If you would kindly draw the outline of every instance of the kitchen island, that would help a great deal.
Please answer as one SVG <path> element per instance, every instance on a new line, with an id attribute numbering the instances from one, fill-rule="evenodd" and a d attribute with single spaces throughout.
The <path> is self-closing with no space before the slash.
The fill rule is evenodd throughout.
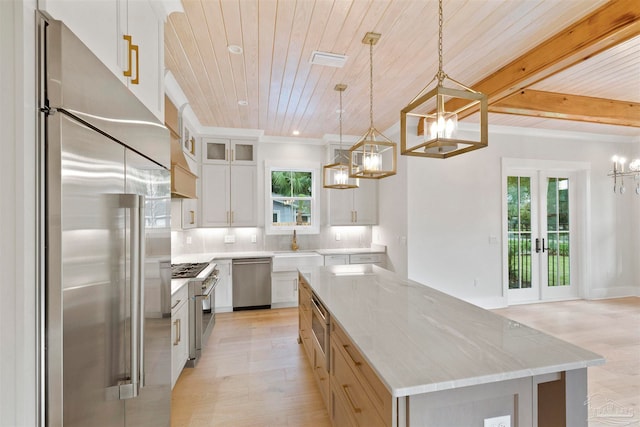
<path id="1" fill-rule="evenodd" d="M 401 279 L 389 271 L 370 265 L 344 265 L 317 268 L 300 276 L 300 338 L 309 356 L 334 425 L 436 426 L 440 427 L 497 425 L 526 426 L 587 426 L 587 367 L 605 363 L 601 356 L 413 281 Z M 330 346 L 322 345 L 321 317 L 314 305 L 328 311 Z M 328 358 L 318 363 L 319 356 L 328 354 Z"/>

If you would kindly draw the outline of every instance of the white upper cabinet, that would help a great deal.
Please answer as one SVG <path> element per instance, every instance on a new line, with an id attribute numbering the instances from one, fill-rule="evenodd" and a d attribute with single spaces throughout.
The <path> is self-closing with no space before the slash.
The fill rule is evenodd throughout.
<path id="1" fill-rule="evenodd" d="M 359 188 L 353 189 L 325 189 L 329 205 L 329 225 L 335 226 L 344 225 L 376 225 L 378 222 L 378 181 L 370 179 L 359 179 Z M 349 163 L 349 149 L 338 145 L 330 145 L 328 148 L 328 161 L 332 163 L 335 162 Z"/>
<path id="2" fill-rule="evenodd" d="M 137 97 L 160 121 L 164 124 L 164 84 L 163 80 L 164 60 L 164 20 L 148 0 L 39 0 L 40 10 L 54 19 L 61 20 Z"/>
<path id="3" fill-rule="evenodd" d="M 205 137 L 202 140 L 203 153 L 202 151 L 202 162 L 212 164 L 226 164 L 249 165 L 256 165 L 255 140 L 249 140 L 235 139 L 213 138 Z"/>
<path id="4" fill-rule="evenodd" d="M 201 226 L 206 227 L 257 227 L 257 167 L 249 165 L 206 165 L 202 165 Z"/>

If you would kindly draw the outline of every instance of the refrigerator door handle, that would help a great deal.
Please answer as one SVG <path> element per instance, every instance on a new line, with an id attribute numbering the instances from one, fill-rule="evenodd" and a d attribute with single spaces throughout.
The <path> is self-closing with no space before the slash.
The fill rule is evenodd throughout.
<path id="1" fill-rule="evenodd" d="M 123 381 L 119 386 L 119 400 L 128 399 L 138 397 L 140 389 L 144 386 L 144 338 L 143 334 L 144 326 L 144 296 L 143 291 L 144 263 L 144 238 L 145 234 L 144 219 L 144 211 L 145 205 L 144 196 L 135 194 L 120 194 L 121 206 L 130 210 L 130 305 L 131 309 L 130 332 L 130 377 L 128 381 Z"/>

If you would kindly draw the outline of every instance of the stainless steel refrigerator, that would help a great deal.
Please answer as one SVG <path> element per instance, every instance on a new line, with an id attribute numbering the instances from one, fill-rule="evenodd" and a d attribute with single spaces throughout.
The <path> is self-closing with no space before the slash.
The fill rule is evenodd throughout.
<path id="1" fill-rule="evenodd" d="M 170 296 L 163 267 L 170 259 L 170 151 L 168 131 L 92 53 L 61 22 L 42 20 L 39 27 L 41 133 L 46 161 L 43 183 L 45 212 L 44 233 L 46 237 L 45 260 L 43 386 L 45 419 L 48 426 L 83 427 L 132 426 L 170 426 L 171 370 L 170 318 L 162 315 L 159 301 Z"/>

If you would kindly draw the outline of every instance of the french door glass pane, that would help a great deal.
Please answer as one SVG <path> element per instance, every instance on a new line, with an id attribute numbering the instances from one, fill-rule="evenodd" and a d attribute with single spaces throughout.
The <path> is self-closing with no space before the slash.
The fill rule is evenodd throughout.
<path id="1" fill-rule="evenodd" d="M 508 255 L 509 289 L 531 288 L 532 284 L 531 277 L 532 273 L 531 258 L 531 179 L 528 177 L 513 177 L 511 176 L 507 178 L 508 230 Z"/>
<path id="2" fill-rule="evenodd" d="M 569 219 L 569 182 L 567 178 L 548 178 L 547 187 L 547 232 L 548 250 L 547 254 L 548 278 L 547 286 L 570 286 L 570 280 Z"/>

